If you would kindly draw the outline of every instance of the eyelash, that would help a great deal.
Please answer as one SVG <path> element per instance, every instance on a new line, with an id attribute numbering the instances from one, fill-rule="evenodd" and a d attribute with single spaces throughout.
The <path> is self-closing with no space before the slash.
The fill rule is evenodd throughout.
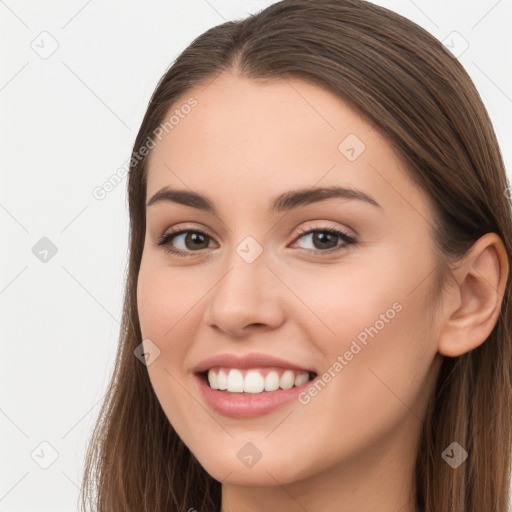
<path id="1" fill-rule="evenodd" d="M 340 251 L 350 245 L 357 246 L 358 242 L 355 238 L 340 230 L 332 226 L 317 226 L 312 228 L 300 228 L 294 240 L 302 238 L 308 234 L 319 232 L 337 235 L 344 243 L 343 245 L 326 250 L 302 249 L 305 253 L 310 255 L 329 254 Z M 197 253 L 201 251 L 184 251 L 177 249 L 172 249 L 169 245 L 172 239 L 182 234 L 191 232 L 202 235 L 210 239 L 212 238 L 202 231 L 193 229 L 180 229 L 172 230 L 159 237 L 154 245 L 161 247 L 167 252 L 180 257 L 190 257 L 192 253 Z"/>

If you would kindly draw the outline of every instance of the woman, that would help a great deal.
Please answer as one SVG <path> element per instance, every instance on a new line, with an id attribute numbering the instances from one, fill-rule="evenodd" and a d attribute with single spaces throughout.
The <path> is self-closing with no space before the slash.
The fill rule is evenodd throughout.
<path id="1" fill-rule="evenodd" d="M 433 36 L 399 15 L 361 0 L 283 0 L 248 18 L 214 27 L 193 41 L 164 75 L 151 99 L 133 149 L 128 187 L 131 225 L 130 262 L 119 351 L 111 386 L 89 447 L 83 497 L 101 511 L 253 511 L 338 510 L 506 512 L 509 506 L 511 428 L 511 325 L 510 296 L 511 212 L 504 166 L 493 128 L 477 91 L 462 66 Z"/>

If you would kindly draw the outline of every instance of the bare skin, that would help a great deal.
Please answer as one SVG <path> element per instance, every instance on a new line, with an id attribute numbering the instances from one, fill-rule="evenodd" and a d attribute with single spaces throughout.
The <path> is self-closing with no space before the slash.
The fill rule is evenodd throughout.
<path id="1" fill-rule="evenodd" d="M 483 344 L 496 323 L 508 271 L 505 249 L 495 233 L 481 237 L 458 269 L 431 322 L 434 260 L 433 242 L 428 231 L 433 216 L 428 196 L 411 181 L 403 163 L 377 131 L 334 94 L 301 80 L 257 81 L 241 78 L 233 71 L 187 93 L 199 103 L 155 146 L 149 162 L 147 200 L 164 187 L 196 192 L 207 197 L 216 207 L 216 214 L 167 201 L 157 202 L 147 208 L 147 231 L 137 290 L 142 339 L 150 339 L 162 352 L 147 369 L 154 389 L 171 424 L 208 473 L 222 483 L 222 512 L 302 511 L 414 512 L 414 463 L 427 402 L 444 355 L 454 357 Z M 345 364 L 308 403 L 293 402 L 255 419 L 228 418 L 210 409 L 198 392 L 192 370 L 202 359 L 221 352 L 241 353 L 261 352 L 313 368 L 322 376 L 342 356 Z M 284 212 L 269 211 L 270 200 L 287 191 L 331 186 L 350 187 L 371 196 L 379 206 L 358 199 L 331 198 Z M 206 234 L 204 246 L 198 250 L 182 233 L 167 244 L 188 253 L 186 257 L 172 255 L 154 243 L 173 226 Z M 357 240 L 354 246 L 335 236 L 326 249 L 314 238 L 327 228 L 341 230 Z M 236 248 L 250 235 L 263 251 L 251 264 L 243 259 Z M 263 455 L 251 468 L 241 463 L 236 453 L 250 441 Z M 344 356 L 358 336 L 373 325 L 377 331 L 350 360 Z M 341 150 L 337 147 L 350 133 L 358 137 Z M 298 228 L 315 231 L 300 238 Z"/>

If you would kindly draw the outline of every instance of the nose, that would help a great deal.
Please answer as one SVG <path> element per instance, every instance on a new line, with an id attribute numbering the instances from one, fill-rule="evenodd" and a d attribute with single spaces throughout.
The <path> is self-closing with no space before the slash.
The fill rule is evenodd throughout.
<path id="1" fill-rule="evenodd" d="M 254 329 L 265 330 L 277 329 L 284 321 L 285 315 L 283 285 L 276 276 L 275 269 L 270 270 L 265 259 L 261 256 L 255 261 L 248 263 L 236 253 L 229 260 L 227 269 L 207 296 L 209 302 L 205 312 L 205 320 L 207 325 L 212 328 L 217 329 L 234 338 L 243 338 L 254 332 Z"/>

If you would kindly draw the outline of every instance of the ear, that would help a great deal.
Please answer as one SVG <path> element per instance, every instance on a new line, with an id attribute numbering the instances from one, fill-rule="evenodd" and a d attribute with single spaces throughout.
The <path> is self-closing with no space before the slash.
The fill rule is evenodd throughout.
<path id="1" fill-rule="evenodd" d="M 444 317 L 442 322 L 438 343 L 438 350 L 444 356 L 455 357 L 472 350 L 480 345 L 487 339 L 497 322 L 499 315 L 508 275 L 509 267 L 506 250 L 500 237 L 495 233 L 487 233 L 477 240 L 460 265 L 454 272 L 455 284 L 449 299 L 443 302 Z"/>

